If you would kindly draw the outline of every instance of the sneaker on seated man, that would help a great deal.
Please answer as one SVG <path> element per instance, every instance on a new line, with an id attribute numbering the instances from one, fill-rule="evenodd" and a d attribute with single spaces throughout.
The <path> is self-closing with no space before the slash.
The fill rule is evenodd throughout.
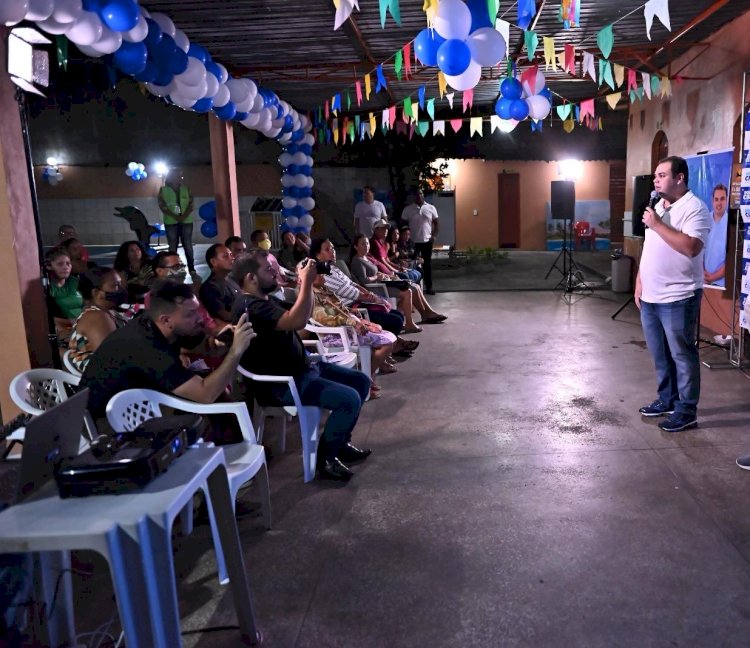
<path id="1" fill-rule="evenodd" d="M 324 362 L 312 363 L 297 332 L 306 326 L 313 310 L 313 283 L 317 275 L 314 261 L 309 261 L 299 272 L 299 297 L 292 307 L 269 295 L 278 289 L 277 275 L 265 252 L 259 251 L 255 254 L 243 256 L 235 262 L 232 277 L 242 288 L 243 294 L 234 305 L 234 320 L 242 321 L 245 317 L 252 325 L 258 336 L 250 345 L 242 360 L 242 366 L 252 373 L 270 375 L 293 375 L 302 404 L 331 410 L 318 447 L 318 476 L 322 479 L 348 481 L 353 474 L 347 465 L 365 460 L 371 451 L 358 449 L 351 444 L 351 435 L 370 388 L 370 378 L 361 372 Z M 259 403 L 294 405 L 291 394 L 286 385 L 267 383 L 253 383 L 254 394 Z"/>

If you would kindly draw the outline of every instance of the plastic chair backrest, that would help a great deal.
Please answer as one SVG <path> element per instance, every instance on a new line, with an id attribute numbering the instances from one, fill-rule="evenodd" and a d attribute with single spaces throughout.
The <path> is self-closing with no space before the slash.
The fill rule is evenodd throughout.
<path id="1" fill-rule="evenodd" d="M 577 235 L 581 236 L 585 235 L 589 233 L 590 227 L 590 223 L 586 221 L 580 221 L 576 222 L 574 227 Z"/>
<path id="2" fill-rule="evenodd" d="M 64 371 L 57 369 L 40 368 L 28 370 L 17 375 L 11 382 L 9 389 L 11 398 L 17 406 L 25 412 L 34 415 L 38 415 L 50 409 L 68 398 L 68 392 L 65 386 L 78 387 L 80 378 Z"/>
<path id="3" fill-rule="evenodd" d="M 80 377 L 82 374 L 78 368 L 73 364 L 71 357 L 71 350 L 69 349 L 64 352 L 63 357 L 63 363 L 67 371 L 71 374 L 75 376 Z"/>

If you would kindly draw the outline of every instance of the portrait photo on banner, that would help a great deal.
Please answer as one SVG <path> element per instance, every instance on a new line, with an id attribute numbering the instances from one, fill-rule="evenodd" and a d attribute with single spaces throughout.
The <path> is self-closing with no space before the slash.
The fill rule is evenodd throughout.
<path id="1" fill-rule="evenodd" d="M 726 289 L 725 273 L 728 244 L 729 198 L 734 148 L 707 152 L 693 156 L 685 156 L 689 172 L 689 187 L 695 195 L 705 202 L 712 216 L 712 227 L 704 249 L 704 288 Z"/>

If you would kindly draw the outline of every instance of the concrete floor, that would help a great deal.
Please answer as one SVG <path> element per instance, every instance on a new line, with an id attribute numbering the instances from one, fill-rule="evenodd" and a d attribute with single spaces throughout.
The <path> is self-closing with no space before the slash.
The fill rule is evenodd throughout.
<path id="1" fill-rule="evenodd" d="M 750 633 L 750 522 L 745 501 L 750 475 L 734 466 L 735 456 L 750 449 L 748 378 L 738 371 L 704 371 L 699 429 L 669 436 L 638 415 L 637 408 L 654 397 L 654 378 L 634 307 L 629 306 L 615 322 L 609 317 L 623 300 L 602 292 L 567 306 L 557 293 L 439 293 L 435 303 L 451 318 L 443 325 L 425 327 L 419 352 L 393 375 L 382 378 L 383 398 L 366 405 L 353 441 L 374 451 L 349 485 L 301 484 L 301 461 L 293 449 L 273 459 L 270 469 L 275 528 L 266 533 L 254 508 L 255 491 L 247 491 L 239 523 L 259 621 L 268 647 L 371 646 L 747 646 Z M 235 623 L 230 591 L 217 583 L 207 525 L 202 525 L 189 537 L 175 541 L 184 630 Z M 186 646 L 237 647 L 235 630 L 188 635 Z M 720 361 L 724 352 L 707 347 L 701 355 Z"/>

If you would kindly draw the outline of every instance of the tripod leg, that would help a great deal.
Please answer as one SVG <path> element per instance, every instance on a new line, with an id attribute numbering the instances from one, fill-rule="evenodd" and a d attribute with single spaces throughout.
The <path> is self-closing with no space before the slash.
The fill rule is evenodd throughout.
<path id="1" fill-rule="evenodd" d="M 558 266 L 561 257 L 563 257 L 563 262 L 564 260 L 565 246 L 563 246 L 555 259 L 548 270 L 546 275 L 544 279 L 547 280 L 553 269 L 556 269 L 561 272 L 561 274 L 565 275 L 565 271 L 560 269 Z"/>
<path id="2" fill-rule="evenodd" d="M 630 303 L 634 303 L 634 296 L 631 296 L 611 317 L 612 320 L 616 319 L 616 318 Z"/>

